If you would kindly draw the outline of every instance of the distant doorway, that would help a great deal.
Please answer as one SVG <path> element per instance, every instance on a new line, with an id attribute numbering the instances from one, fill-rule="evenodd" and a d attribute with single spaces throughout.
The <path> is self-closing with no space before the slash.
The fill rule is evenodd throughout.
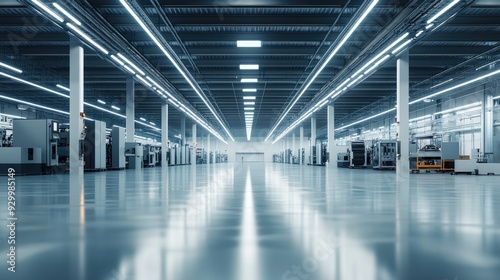
<path id="1" fill-rule="evenodd" d="M 235 160 L 241 162 L 263 162 L 264 160 L 264 153 L 248 152 L 237 152 L 235 155 Z"/>

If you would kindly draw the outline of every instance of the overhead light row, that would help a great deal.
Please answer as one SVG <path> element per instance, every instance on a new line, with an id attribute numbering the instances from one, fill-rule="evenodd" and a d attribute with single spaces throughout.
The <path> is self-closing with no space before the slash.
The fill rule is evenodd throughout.
<path id="1" fill-rule="evenodd" d="M 151 88 L 163 98 L 178 108 L 182 106 L 187 108 L 184 104 L 180 102 L 164 89 L 155 81 L 148 76 L 147 77 L 145 72 L 126 57 L 120 53 L 112 54 L 104 47 L 98 43 L 74 24 L 81 26 L 81 22 L 72 15 L 57 3 L 53 3 L 53 6 L 65 16 L 70 19 L 71 22 L 66 22 L 66 26 L 81 37 L 97 50 L 101 51 L 104 55 L 109 55 L 112 60 L 122 67 L 128 72 L 137 80 L 146 86 Z M 64 23 L 65 21 L 63 17 L 38 0 L 31 0 L 33 3 L 59 22 Z M 208 125 L 190 110 L 188 110 L 190 117 L 191 117 L 215 136 L 225 142 L 223 138 L 211 128 L 208 128 Z M 126 7 L 129 10 L 128 4 L 123 1 L 121 1 Z M 176 68 L 180 71 L 182 71 L 176 63 L 174 61 Z M 140 21 L 134 13 L 133 14 L 134 18 Z M 56 94 L 61 95 L 61 94 L 54 91 L 52 92 Z M 187 76 L 182 72 L 183 75 L 187 80 Z M 160 45 L 157 39 L 155 42 Z M 115 110 L 120 110 L 116 106 Z M 145 26 L 141 25 L 143 28 L 147 28 Z M 153 35 L 147 31 L 150 36 Z M 225 129 L 224 125 L 221 126 Z M 216 118 L 220 121 L 216 115 Z M 134 12 L 130 10 L 129 12 Z"/>
<path id="2" fill-rule="evenodd" d="M 379 0 L 373 0 L 361 15 L 356 21 L 353 26 L 351 26 L 349 30 L 343 37 L 333 50 L 329 53 L 327 57 L 315 72 L 296 97 L 288 107 L 271 130 L 265 140 L 266 141 L 272 136 L 274 132 L 285 118 L 298 101 L 308 89 L 310 86 L 321 73 L 326 66 L 341 48 L 372 10 L 375 7 Z"/>
<path id="3" fill-rule="evenodd" d="M 235 141 L 234 140 L 231 134 L 226 126 L 222 121 L 214 110 L 209 102 L 203 95 L 198 87 L 196 87 L 192 80 L 188 75 L 181 67 L 170 53 L 166 49 L 160 42 L 159 40 L 153 33 L 146 25 L 146 24 L 138 15 L 127 1 L 123 0 L 120 0 L 120 2 L 141 27 L 148 35 L 151 39 L 157 46 L 165 55 L 198 95 L 202 100 L 214 116 L 231 140 Z M 211 127 L 209 130 L 207 125 L 199 122 L 200 124 L 222 141 L 225 142 L 225 140 L 217 133 L 213 133 L 211 132 L 215 132 Z M 200 118 L 193 114 L 193 118 L 201 120 Z M 179 104 L 180 106 L 175 105 L 178 107 L 183 106 L 183 104 Z M 187 107 L 184 108 L 187 109 Z"/>
<path id="4" fill-rule="evenodd" d="M 424 101 L 424 100 L 433 98 L 437 96 L 468 85 L 485 79 L 500 74 L 500 70 L 496 70 L 488 73 L 484 75 L 477 77 L 450 87 L 443 90 L 438 91 L 421 98 L 416 99 L 410 102 L 409 101 L 409 105 L 413 105 Z M 396 111 L 396 107 L 391 109 L 387 110 L 371 116 L 346 125 L 339 128 L 335 129 L 335 131 L 343 130 L 347 128 L 367 121 L 391 112 Z"/>
<path id="5" fill-rule="evenodd" d="M 252 127 L 254 119 L 255 101 L 247 101 L 250 100 L 254 100 L 257 98 L 254 96 L 243 96 L 243 100 L 245 119 L 245 125 L 246 129 L 247 141 L 250 141 L 251 137 Z M 237 47 L 262 47 L 262 42 L 258 40 L 237 40 Z M 240 70 L 259 70 L 259 64 L 240 64 L 239 67 Z M 242 78 L 240 83 L 257 83 L 259 79 L 255 78 Z M 256 93 L 258 89 L 254 88 L 244 88 L 241 92 L 248 93 Z"/>
<path id="6" fill-rule="evenodd" d="M 365 64 L 350 77 L 344 80 L 336 89 L 331 92 L 323 99 L 285 130 L 287 133 L 297 126 L 301 122 L 312 114 L 312 111 L 318 110 L 318 104 L 324 103 L 329 98 L 334 99 L 344 92 L 364 79 L 390 57 L 399 55 L 408 45 L 425 32 L 431 29 L 435 24 L 436 20 L 461 1 L 459 0 L 454 0 L 447 5 L 439 10 L 436 14 L 426 21 L 427 25 L 416 32 L 413 38 L 406 38 L 410 35 L 409 31 L 405 33 L 379 53 L 367 63 Z M 369 11 L 377 3 L 374 1 L 363 15 L 353 27 L 348 34 L 349 36 L 359 24 Z M 266 140 L 270 137 L 279 124 L 289 111 L 287 110 L 278 123 L 269 134 Z M 444 21 L 432 30 L 435 30 L 441 26 L 445 21 Z M 278 140 L 287 134 L 282 134 L 277 138 Z M 325 62 L 320 69 L 321 71 L 326 64 Z M 312 82 L 310 81 L 305 88 L 306 89 Z M 319 73 L 318 73 L 312 78 L 315 79 Z M 344 38 L 341 43 L 345 42 L 346 38 Z M 330 57 L 334 55 L 335 51 L 330 55 Z M 336 49 L 337 51 L 340 47 L 338 45 Z M 296 103 L 292 103 L 293 106 Z"/>

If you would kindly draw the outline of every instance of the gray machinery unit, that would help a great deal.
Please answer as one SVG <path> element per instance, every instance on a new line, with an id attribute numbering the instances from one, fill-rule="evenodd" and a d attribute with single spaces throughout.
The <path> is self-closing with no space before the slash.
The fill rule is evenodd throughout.
<path id="1" fill-rule="evenodd" d="M 389 140 L 381 140 L 374 142 L 372 148 L 371 161 L 373 169 L 396 169 L 397 145 L 397 141 Z"/>
<path id="2" fill-rule="evenodd" d="M 0 175 L 8 175 L 8 170 L 13 167 L 16 175 L 34 175 L 42 173 L 42 155 L 41 148 L 33 148 L 11 147 L 0 147 Z"/>
<path id="3" fill-rule="evenodd" d="M 105 170 L 106 168 L 106 123 L 101 121 L 87 121 L 86 119 L 85 124 L 87 128 L 84 141 L 84 159 L 85 163 L 84 168 L 86 171 Z"/>
<path id="4" fill-rule="evenodd" d="M 30 148 L 41 148 L 42 173 L 50 173 L 58 171 L 59 157 L 58 153 L 59 129 L 59 122 L 51 119 L 39 119 L 33 120 L 17 119 L 13 121 L 13 133 L 15 137 L 13 140 L 13 147 Z"/>
<path id="5" fill-rule="evenodd" d="M 366 153 L 365 142 L 363 141 L 352 141 L 354 142 L 350 142 L 349 148 L 350 158 L 349 156 L 350 162 L 349 167 L 351 168 L 362 167 L 366 167 Z"/>
<path id="6" fill-rule="evenodd" d="M 128 163 L 128 169 L 141 169 L 143 166 L 143 148 L 141 144 L 142 143 L 134 142 L 125 142 L 125 155 L 127 159 Z"/>
<path id="7" fill-rule="evenodd" d="M 345 152 L 346 153 L 338 153 L 337 156 L 337 167 L 344 168 L 348 168 L 350 164 L 350 154 Z"/>
<path id="8" fill-rule="evenodd" d="M 12 131 L 8 129 L 4 128 L 0 128 L 0 137 L 1 141 L 0 143 L 0 147 L 12 147 L 13 135 Z M 9 131 L 11 132 L 9 135 Z"/>
<path id="9" fill-rule="evenodd" d="M 119 127 L 113 127 L 111 132 L 111 136 L 109 139 L 108 146 L 111 147 L 107 149 L 108 153 L 108 158 L 111 158 L 108 161 L 108 166 L 112 169 L 118 170 L 121 169 L 125 169 L 126 165 L 125 148 L 125 128 Z"/>
<path id="10" fill-rule="evenodd" d="M 143 146 L 143 155 L 144 167 L 151 167 L 156 166 L 156 165 L 158 162 L 158 157 L 159 149 L 156 147 L 152 145 L 147 144 Z"/>

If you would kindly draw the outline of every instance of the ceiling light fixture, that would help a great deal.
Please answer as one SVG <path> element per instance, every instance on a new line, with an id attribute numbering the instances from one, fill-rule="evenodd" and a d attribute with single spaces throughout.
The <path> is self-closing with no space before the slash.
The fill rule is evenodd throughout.
<path id="1" fill-rule="evenodd" d="M 254 107 L 244 107 L 244 110 L 247 111 L 253 111 L 254 109 Z"/>
<path id="2" fill-rule="evenodd" d="M 69 96 L 65 94 L 55 91 L 50 89 L 33 83 L 16 77 L 2 72 L 0 72 L 0 75 L 6 77 L 20 82 L 26 84 L 30 85 L 37 88 L 41 89 L 45 91 L 50 92 L 63 97 L 69 98 Z"/>
<path id="3" fill-rule="evenodd" d="M 119 111 L 120 109 L 120 108 L 113 105 L 110 107 L 112 108 Z"/>
<path id="4" fill-rule="evenodd" d="M 145 79 L 138 75 L 134 76 L 141 81 L 141 82 L 145 84 L 149 87 L 152 87 L 152 84 L 145 80 Z"/>
<path id="5" fill-rule="evenodd" d="M 262 46 L 262 42 L 259 40 L 238 40 L 237 43 L 237 47 L 256 47 L 260 48 Z"/>
<path id="6" fill-rule="evenodd" d="M 255 102 L 244 102 L 244 105 L 255 105 Z"/>
<path id="7" fill-rule="evenodd" d="M 75 23 L 80 26 L 81 26 L 81 22 L 78 20 L 73 16 L 57 3 L 54 2 L 53 5 L 54 7 L 66 16 Z"/>
<path id="8" fill-rule="evenodd" d="M 144 76 L 145 76 L 145 73 L 138 67 L 128 59 L 120 53 L 117 54 L 119 58 L 120 58 L 128 64 L 140 74 Z"/>
<path id="9" fill-rule="evenodd" d="M 242 70 L 259 70 L 259 65 L 257 64 L 240 64 L 239 69 Z"/>
<path id="10" fill-rule="evenodd" d="M 454 80 L 453 78 L 450 79 L 445 81 L 430 87 L 430 89 L 432 89 L 438 87 L 442 85 L 450 82 Z"/>
<path id="11" fill-rule="evenodd" d="M 106 104 L 106 102 L 102 100 L 98 99 L 97 102 L 104 105 Z"/>
<path id="12" fill-rule="evenodd" d="M 53 17 L 58 21 L 62 23 L 63 21 L 64 23 L 64 19 L 57 14 L 46 6 L 46 5 L 42 3 L 37 0 L 31 0 L 33 3 L 42 9 Z"/>
<path id="13" fill-rule="evenodd" d="M 72 24 L 70 23 L 66 23 L 67 26 L 82 37 L 88 42 L 95 47 L 105 54 L 107 55 L 109 54 L 108 50 L 103 47 L 92 39 L 78 28 Z"/>
<path id="14" fill-rule="evenodd" d="M 0 67 L 3 67 L 11 70 L 20 74 L 24 73 L 23 72 L 23 71 L 15 67 L 8 65 L 4 63 L 0 62 Z"/>
<path id="15" fill-rule="evenodd" d="M 251 92 L 254 93 L 252 92 L 257 92 L 257 89 L 242 89 L 243 92 L 248 92 L 246 93 Z"/>
<path id="16" fill-rule="evenodd" d="M 134 70 L 127 65 L 122 66 L 130 73 L 133 75 L 137 74 L 136 73 Z"/>
<path id="17" fill-rule="evenodd" d="M 111 57 L 113 60 L 117 62 L 120 66 L 124 66 L 125 64 L 124 62 L 119 59 L 119 58 L 112 54 Z"/>
<path id="18" fill-rule="evenodd" d="M 146 121 L 146 119 L 142 117 L 140 117 L 140 120 L 145 121 Z"/>
<path id="19" fill-rule="evenodd" d="M 59 84 L 57 84 L 56 87 L 60 88 L 66 91 L 70 92 L 70 89 L 66 87 Z"/>
<path id="20" fill-rule="evenodd" d="M 439 17 L 450 9 L 454 6 L 460 2 L 460 0 L 455 0 L 449 4 L 441 10 L 431 18 L 427 21 L 427 24 L 429 24 L 433 22 Z"/>
<path id="21" fill-rule="evenodd" d="M 257 98 L 254 96 L 243 96 L 243 99 L 246 100 L 254 100 Z"/>
<path id="22" fill-rule="evenodd" d="M 258 81 L 258 79 L 256 78 L 243 78 L 242 80 L 241 78 L 241 83 L 257 83 Z"/>

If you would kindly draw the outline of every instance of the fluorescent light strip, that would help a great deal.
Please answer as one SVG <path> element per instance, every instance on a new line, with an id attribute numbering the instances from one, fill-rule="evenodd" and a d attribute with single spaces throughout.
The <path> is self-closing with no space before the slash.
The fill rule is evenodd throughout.
<path id="1" fill-rule="evenodd" d="M 30 85 L 37 88 L 41 89 L 45 91 L 50 92 L 63 97 L 68 98 L 69 98 L 69 96 L 65 94 L 55 91 L 39 85 L 33 83 L 16 77 L 10 75 L 2 72 L 0 72 L 0 75 L 20 82 L 26 84 Z"/>
<path id="2" fill-rule="evenodd" d="M 116 54 L 124 61 L 128 64 L 139 73 L 144 76 L 145 76 L 145 73 L 138 67 L 128 59 L 120 53 Z"/>
<path id="3" fill-rule="evenodd" d="M 500 99 L 500 96 L 497 96 L 492 99 L 495 100 Z"/>
<path id="4" fill-rule="evenodd" d="M 135 75 L 136 74 L 134 70 L 127 65 L 122 66 L 130 73 L 133 75 Z"/>
<path id="5" fill-rule="evenodd" d="M 425 99 L 432 98 L 436 96 L 453 90 L 467 85 L 476 82 L 487 78 L 495 75 L 500 74 L 500 70 L 496 70 L 487 74 L 473 79 L 457 85 L 451 87 L 440 91 L 422 98 L 412 101 L 409 104 L 411 105 L 422 101 Z"/>
<path id="6" fill-rule="evenodd" d="M 102 104 L 104 105 L 107 103 L 105 101 L 98 99 L 97 102 Z"/>
<path id="7" fill-rule="evenodd" d="M 350 29 L 337 46 L 327 58 L 316 72 L 296 98 L 288 108 L 268 135 L 265 140 L 266 141 L 268 140 L 289 112 L 294 106 L 305 92 L 334 56 L 354 32 L 361 23 L 375 6 L 379 0 L 373 0 L 373 1 L 356 22 Z"/>
<path id="8" fill-rule="evenodd" d="M 151 84 L 143 78 L 140 76 L 138 75 L 134 76 L 149 87 L 152 87 L 152 84 Z"/>
<path id="9" fill-rule="evenodd" d="M 70 92 L 70 89 L 66 87 L 59 84 L 57 84 L 56 87 L 60 88 L 66 91 Z"/>
<path id="10" fill-rule="evenodd" d="M 110 107 L 112 108 L 119 111 L 120 109 L 120 108 L 113 105 Z"/>
<path id="11" fill-rule="evenodd" d="M 390 55 L 386 55 L 386 56 L 381 59 L 381 60 L 374 64 L 374 65 L 364 72 L 364 76 L 365 75 L 369 73 L 375 69 L 382 63 L 390 57 Z"/>
<path id="12" fill-rule="evenodd" d="M 69 115 L 69 113 L 64 111 L 48 107 L 25 101 L 9 97 L 2 95 L 0 95 L 0 98 L 14 102 L 15 102 L 38 108 L 54 112 L 62 114 Z"/>
<path id="13" fill-rule="evenodd" d="M 14 67 L 1 62 L 0 61 L 0 66 L 11 70 L 16 72 L 20 74 L 24 73 L 23 72 L 23 71 L 19 69 Z"/>
<path id="14" fill-rule="evenodd" d="M 244 107 L 245 112 L 246 111 L 250 111 L 254 110 L 254 107 Z"/>
<path id="15" fill-rule="evenodd" d="M 476 71 L 486 67 L 494 64 L 498 62 L 500 62 L 500 58 L 499 60 L 494 61 L 484 65 L 475 69 Z"/>
<path id="16" fill-rule="evenodd" d="M 152 125 L 154 126 L 157 125 L 153 122 L 148 122 Z"/>
<path id="17" fill-rule="evenodd" d="M 258 81 L 258 79 L 256 78 L 243 78 L 242 80 L 241 78 L 241 83 L 257 83 Z"/>
<path id="18" fill-rule="evenodd" d="M 439 17 L 450 9 L 454 6 L 460 2 L 460 0 L 455 0 L 449 4 L 440 11 L 435 15 L 427 21 L 427 24 L 429 24 L 433 22 Z"/>
<path id="19" fill-rule="evenodd" d="M 242 89 L 243 92 L 257 92 L 257 89 Z"/>
<path id="20" fill-rule="evenodd" d="M 422 101 L 425 99 L 431 98 L 453 90 L 467 85 L 487 78 L 495 75 L 500 74 L 500 70 L 498 70 L 487 74 L 473 79 L 462 83 L 451 87 L 447 89 L 443 90 L 419 99 L 409 102 L 409 105 L 412 105 Z M 366 121 L 374 118 L 388 113 L 396 110 L 397 109 L 393 108 L 369 117 L 355 122 L 345 126 L 339 128 L 334 130 L 341 130 L 349 127 Z"/>
<path id="21" fill-rule="evenodd" d="M 438 87 L 442 85 L 450 82 L 454 80 L 453 78 L 450 79 L 445 81 L 431 87 L 429 88 L 432 89 Z"/>
<path id="22" fill-rule="evenodd" d="M 421 30 L 416 33 L 415 37 L 418 37 L 425 32 L 423 31 L 425 30 Z"/>
<path id="23" fill-rule="evenodd" d="M 257 98 L 254 96 L 243 96 L 243 99 L 246 100 L 254 100 Z"/>
<path id="24" fill-rule="evenodd" d="M 2 113 L 0 113 L 0 115 L 14 119 L 25 119 L 27 118 L 23 117 L 15 115 L 8 114 Z"/>
<path id="25" fill-rule="evenodd" d="M 109 53 L 108 50 L 107 50 L 99 44 L 92 39 L 86 34 L 82 32 L 82 31 L 72 24 L 71 23 L 67 23 L 67 26 L 70 28 L 85 39 L 85 40 L 108 56 Z"/>
<path id="26" fill-rule="evenodd" d="M 58 21 L 62 23 L 63 21 L 64 23 L 64 19 L 57 14 L 46 6 L 46 5 L 42 3 L 37 0 L 31 0 L 34 4 L 38 6 L 53 17 Z"/>
<path id="27" fill-rule="evenodd" d="M 146 121 L 146 119 L 141 117 L 140 118 L 141 121 Z"/>
<path id="28" fill-rule="evenodd" d="M 174 59 L 158 40 L 144 23 L 125 0 L 120 0 L 120 2 L 133 17 L 153 41 L 167 57 L 171 61 L 174 66 L 190 85 L 195 91 L 209 109 L 214 116 L 221 125 L 229 137 L 234 141 L 234 139 L 226 127 L 216 113 L 212 108 L 207 101 L 195 86 L 186 74 Z M 220 140 L 227 144 L 223 139 Z"/>
<path id="29" fill-rule="evenodd" d="M 413 39 L 410 39 L 408 40 L 397 48 L 390 53 L 395 54 L 396 54 L 407 45 L 413 41 Z"/>
<path id="30" fill-rule="evenodd" d="M 80 26 L 81 26 L 81 22 L 78 20 L 73 16 L 57 3 L 54 2 L 53 5 L 54 7 L 66 16 L 75 23 Z"/>
<path id="31" fill-rule="evenodd" d="M 244 105 L 255 105 L 255 102 L 244 102 Z"/>
<path id="32" fill-rule="evenodd" d="M 239 69 L 242 70 L 259 70 L 259 65 L 255 64 L 240 64 Z"/>
<path id="33" fill-rule="evenodd" d="M 259 40 L 238 40 L 237 43 L 237 47 L 259 47 L 259 49 L 262 45 L 262 42 Z"/>
<path id="34" fill-rule="evenodd" d="M 111 58 L 117 62 L 120 66 L 124 66 L 125 65 L 123 61 L 122 62 L 119 58 L 112 54 L 111 57 Z"/>
<path id="35" fill-rule="evenodd" d="M 380 58 L 383 55 L 387 53 L 395 46 L 408 36 L 410 34 L 407 32 L 401 36 L 387 47 L 383 50 L 377 55 L 367 63 L 365 64 L 351 76 L 351 78 L 355 77 L 359 74 L 365 69 Z M 339 87 L 342 88 L 342 86 Z"/>

